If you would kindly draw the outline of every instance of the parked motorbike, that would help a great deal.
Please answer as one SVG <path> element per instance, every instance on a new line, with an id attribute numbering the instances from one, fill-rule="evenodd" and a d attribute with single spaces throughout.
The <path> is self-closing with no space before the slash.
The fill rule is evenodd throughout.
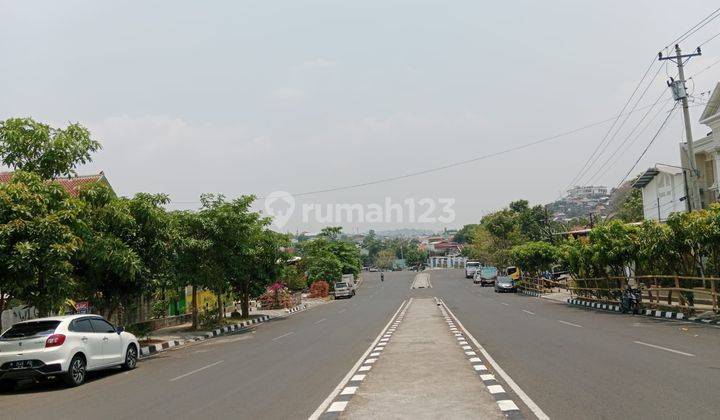
<path id="1" fill-rule="evenodd" d="M 640 312 L 642 295 L 640 289 L 634 288 L 628 286 L 623 292 L 620 302 L 620 306 L 622 313 L 629 313 L 637 314 Z"/>

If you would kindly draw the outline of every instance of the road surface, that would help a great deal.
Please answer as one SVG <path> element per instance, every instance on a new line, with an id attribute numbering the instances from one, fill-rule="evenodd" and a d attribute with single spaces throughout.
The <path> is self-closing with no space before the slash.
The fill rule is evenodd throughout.
<path id="1" fill-rule="evenodd" d="M 269 419 L 308 418 L 325 402 L 383 330 L 405 300 L 440 297 L 458 321 L 535 405 L 552 419 L 597 418 L 718 418 L 720 401 L 716 396 L 720 366 L 720 330 L 714 327 L 589 310 L 520 295 L 494 293 L 491 287 L 482 288 L 465 279 L 462 270 L 431 270 L 426 287 L 411 288 L 416 272 L 388 272 L 381 284 L 378 273 L 364 273 L 365 281 L 354 298 L 333 302 L 258 326 L 251 332 L 221 337 L 165 353 L 143 362 L 133 372 L 114 371 L 89 375 L 89 382 L 78 388 L 67 389 L 58 384 L 24 384 L 12 393 L 0 395 L 0 412 L 3 418 L 41 419 L 102 417 L 106 419 L 167 418 L 258 418 Z M 505 381 L 501 381 L 526 418 L 535 418 L 535 412 Z"/>

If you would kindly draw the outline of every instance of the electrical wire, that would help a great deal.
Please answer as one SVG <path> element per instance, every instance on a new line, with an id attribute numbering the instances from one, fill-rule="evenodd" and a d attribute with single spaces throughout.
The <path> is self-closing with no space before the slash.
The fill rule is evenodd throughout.
<path id="1" fill-rule="evenodd" d="M 585 162 L 581 168 L 564 189 L 567 190 L 579 180 L 585 173 L 588 166 L 613 130 L 621 116 L 625 111 L 640 87 L 656 62 L 656 57 L 653 56 L 652 60 L 634 89 L 632 93 L 623 106 L 617 117 L 611 126 Z"/>
<path id="2" fill-rule="evenodd" d="M 720 64 L 720 59 L 717 60 L 708 66 L 699 71 L 691 76 L 689 77 L 692 78 L 693 78 L 701 74 L 718 64 Z"/>
<path id="3" fill-rule="evenodd" d="M 710 42 L 719 36 L 720 36 L 720 32 L 717 33 L 705 41 L 699 44 L 698 47 L 701 47 Z"/>
<path id="4" fill-rule="evenodd" d="M 717 8 L 712 12 L 692 27 L 669 43 L 667 44 L 665 48 L 668 48 L 683 41 L 698 31 L 703 27 L 713 20 L 719 16 L 720 8 Z"/>
<path id="5" fill-rule="evenodd" d="M 672 108 L 668 113 L 666 117 L 651 140 L 638 158 L 626 174 L 617 185 L 616 188 L 620 186 L 626 180 L 649 149 L 662 131 L 673 114 L 676 109 L 679 102 L 675 102 L 674 106 Z"/>
<path id="6" fill-rule="evenodd" d="M 590 179 L 595 178 L 597 174 L 601 171 L 603 166 L 606 166 L 609 161 L 614 157 L 620 147 L 627 142 L 630 137 L 641 124 L 654 107 L 660 100 L 665 92 L 664 89 L 652 105 L 654 106 L 648 109 L 648 110 L 642 118 L 635 126 L 623 142 L 615 150 L 590 178 L 585 183 L 580 184 L 587 185 L 592 185 Z M 629 119 L 630 114 L 627 114 L 610 139 L 601 150 L 596 159 L 588 168 L 586 175 L 595 164 L 595 163 L 599 162 L 605 152 Z M 639 103 L 644 97 L 663 67 L 658 65 L 658 69 L 636 101 L 630 112 L 634 111 L 637 107 Z"/>
<path id="7" fill-rule="evenodd" d="M 591 185 L 599 179 L 617 164 L 618 160 L 613 158 L 622 150 L 621 156 L 628 151 L 649 127 L 664 111 L 662 105 L 657 111 L 637 133 L 633 138 L 633 135 L 654 108 L 650 108 L 643 116 L 627 136 L 623 142 L 621 142 L 615 150 L 598 169 L 588 182 Z M 660 96 L 657 98 L 656 103 L 663 97 L 666 92 L 662 92 Z M 669 98 L 666 102 L 671 100 Z"/>

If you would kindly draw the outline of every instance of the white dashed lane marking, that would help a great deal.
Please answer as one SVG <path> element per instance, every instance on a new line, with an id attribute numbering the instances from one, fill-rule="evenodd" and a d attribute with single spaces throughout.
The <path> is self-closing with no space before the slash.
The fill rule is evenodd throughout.
<path id="1" fill-rule="evenodd" d="M 526 310 L 523 309 L 522 311 L 526 313 L 531 315 L 535 315 L 536 314 L 530 311 Z"/>
<path id="2" fill-rule="evenodd" d="M 171 379 L 170 378 L 170 382 L 174 382 L 175 381 L 189 376 L 200 372 L 217 365 L 223 363 L 223 361 L 221 360 L 200 368 L 194 370 L 184 374 Z"/>
<path id="3" fill-rule="evenodd" d="M 559 320 L 557 321 L 563 324 L 575 327 L 582 328 L 583 328 L 582 325 L 576 324 L 574 323 L 561 320 Z"/>
<path id="4" fill-rule="evenodd" d="M 665 347 L 647 343 L 639 341 L 634 341 L 634 343 L 645 346 L 678 354 L 690 357 L 695 357 L 695 355 L 693 354 Z"/>
<path id="5" fill-rule="evenodd" d="M 294 332 L 292 331 L 287 333 L 286 333 L 272 339 L 272 341 L 275 341 L 288 336 L 294 334 Z"/>

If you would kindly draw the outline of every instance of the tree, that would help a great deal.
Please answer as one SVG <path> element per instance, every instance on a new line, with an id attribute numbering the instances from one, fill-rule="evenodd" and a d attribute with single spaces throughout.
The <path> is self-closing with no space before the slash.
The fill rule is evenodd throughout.
<path id="1" fill-rule="evenodd" d="M 625 196 L 617 215 L 620 220 L 627 222 L 638 222 L 644 220 L 642 192 L 637 188 L 632 188 Z"/>
<path id="2" fill-rule="evenodd" d="M 60 185 L 44 182 L 38 175 L 17 170 L 9 182 L 0 185 L 0 273 L 8 276 L 0 279 L 0 290 L 23 301 L 29 305 L 36 307 L 40 315 L 46 315 L 55 310 L 60 310 L 66 299 L 74 288 L 72 258 L 81 246 L 81 240 L 76 233 L 80 230 L 79 212 L 80 208 L 78 201 L 70 197 Z"/>
<path id="3" fill-rule="evenodd" d="M 396 256 L 393 250 L 387 249 L 383 249 L 378 255 L 376 260 L 376 264 L 379 268 L 384 269 L 391 269 L 395 260 Z"/>
<path id="4" fill-rule="evenodd" d="M 557 252 L 554 246 L 545 242 L 528 242 L 515 246 L 510 249 L 510 257 L 514 264 L 522 268 L 527 271 L 538 273 L 545 270 L 549 270 L 554 262 L 557 260 Z"/>
<path id="5" fill-rule="evenodd" d="M 70 124 L 65 129 L 53 128 L 48 125 L 37 122 L 30 118 L 11 118 L 0 122 L 0 159 L 3 164 L 17 170 L 35 173 L 44 179 L 51 179 L 62 175 L 69 176 L 73 175 L 77 166 L 91 161 L 91 153 L 101 149 L 100 143 L 92 139 L 89 131 L 79 124 Z"/>
<path id="6" fill-rule="evenodd" d="M 82 217 L 85 222 L 81 235 L 84 240 L 74 263 L 82 294 L 104 313 L 105 317 L 111 317 L 119 308 L 130 309 L 139 297 L 155 290 L 164 290 L 172 277 L 170 249 L 172 236 L 170 219 L 162 206 L 168 201 L 165 195 L 138 194 L 132 199 L 116 197 L 108 187 L 100 184 L 92 184 L 81 191 L 80 196 L 84 203 Z"/>
<path id="7" fill-rule="evenodd" d="M 469 243 L 472 241 L 473 232 L 478 226 L 478 224 L 466 224 L 455 234 L 454 238 L 455 242 L 462 244 Z"/>

